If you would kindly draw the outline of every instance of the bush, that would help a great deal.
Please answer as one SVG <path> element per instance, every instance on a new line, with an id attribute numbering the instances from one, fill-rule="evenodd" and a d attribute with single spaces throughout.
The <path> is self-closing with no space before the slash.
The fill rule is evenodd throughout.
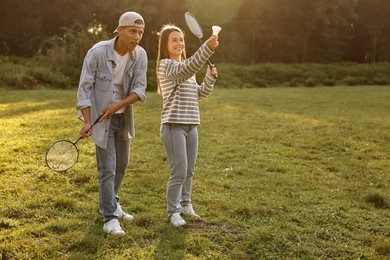
<path id="1" fill-rule="evenodd" d="M 34 58 L 6 57 L 0 57 L 0 81 L 3 87 L 10 87 L 18 89 L 30 89 L 34 88 L 38 86 L 53 86 L 57 88 L 66 88 L 69 83 L 69 79 L 64 75 L 62 73 L 53 71 L 50 67 L 48 67 L 41 63 L 38 59 Z"/>
<path id="2" fill-rule="evenodd" d="M 265 63 L 250 66 L 231 64 L 217 64 L 219 75 L 217 83 L 218 88 L 260 88 L 280 86 L 295 87 L 308 87 L 346 85 L 350 86 L 361 85 L 390 85 L 390 67 L 389 63 L 365 64 L 348 63 L 330 64 L 283 64 Z M 81 52 L 77 47 L 83 40 L 69 42 L 69 46 L 62 50 L 61 44 L 55 44 L 50 48 L 41 50 L 40 54 L 33 58 L 5 57 L 0 57 L 0 86 L 27 89 L 42 85 L 57 88 L 64 88 L 77 87 L 83 59 L 88 47 L 94 43 L 89 39 Z M 156 91 L 157 87 L 155 68 L 155 61 L 151 60 L 148 65 L 147 82 L 147 91 Z M 202 81 L 206 72 L 206 65 L 196 74 L 198 82 Z M 67 38 L 72 38 L 85 33 L 74 29 Z"/>
<path id="3" fill-rule="evenodd" d="M 39 59 L 50 68 L 54 71 L 62 74 L 67 78 L 70 85 L 77 86 L 84 58 L 88 50 L 97 42 L 108 39 L 108 36 L 101 24 L 95 23 L 91 23 L 85 28 L 75 22 L 71 27 L 63 27 L 61 33 L 51 38 L 43 43 L 38 54 Z"/>
<path id="4" fill-rule="evenodd" d="M 362 78 L 352 76 L 348 76 L 344 78 L 340 81 L 344 84 L 349 86 L 353 86 L 358 85 L 362 82 L 363 82 Z M 362 83 L 361 85 L 363 85 Z"/>
<path id="5" fill-rule="evenodd" d="M 220 77 L 218 81 L 218 86 L 226 88 L 258 87 L 273 86 L 285 86 L 296 87 L 305 86 L 309 87 L 322 86 L 349 85 L 349 86 L 362 85 L 385 85 L 390 84 L 390 66 L 388 63 L 366 64 L 349 63 L 329 64 L 275 64 L 265 63 L 252 66 L 248 66 L 227 64 L 222 64 L 217 66 Z"/>
<path id="6" fill-rule="evenodd" d="M 154 61 L 149 61 L 148 63 L 147 80 L 147 91 L 157 91 L 157 87 L 156 72 L 156 62 Z"/>
<path id="7" fill-rule="evenodd" d="M 327 86 L 335 86 L 336 84 L 335 80 L 328 78 L 324 79 L 321 81 L 321 83 L 322 85 Z"/>
<path id="8" fill-rule="evenodd" d="M 99 23 L 92 23 L 85 28 L 75 22 L 71 27 L 63 28 L 60 34 L 51 38 L 43 43 L 38 54 L 32 59 L 12 57 L 0 57 L 0 81 L 3 86 L 27 89 L 42 85 L 57 88 L 64 88 L 77 87 L 84 57 L 89 48 L 99 41 L 109 39 L 105 29 Z M 252 66 L 231 64 L 217 64 L 219 75 L 217 84 L 219 88 L 261 88 L 273 86 L 306 87 L 343 85 L 353 86 L 358 85 L 385 85 L 390 84 L 390 67 L 387 62 L 372 64 L 360 64 L 348 62 L 335 64 L 316 64 L 312 63 L 298 64 L 265 63 L 257 64 Z M 147 79 L 148 83 L 147 91 L 156 91 L 157 86 L 154 61 L 149 61 Z M 202 81 L 206 72 L 206 65 L 197 74 L 198 83 Z"/>
<path id="9" fill-rule="evenodd" d="M 317 84 L 316 80 L 314 78 L 310 77 L 306 79 L 305 84 L 307 87 L 315 87 Z"/>

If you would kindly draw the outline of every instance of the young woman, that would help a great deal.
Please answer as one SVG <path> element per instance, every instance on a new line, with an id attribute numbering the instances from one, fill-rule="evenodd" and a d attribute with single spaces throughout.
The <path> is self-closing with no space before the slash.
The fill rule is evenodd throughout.
<path id="1" fill-rule="evenodd" d="M 212 35 L 197 51 L 192 57 L 186 59 L 184 35 L 181 29 L 174 25 L 170 24 L 162 27 L 160 31 L 156 72 L 158 84 L 158 92 L 162 95 L 163 101 L 163 107 L 161 117 L 161 122 L 160 135 L 169 161 L 170 171 L 170 175 L 167 186 L 167 205 L 168 217 L 172 225 L 178 227 L 186 224 L 185 220 L 181 217 L 180 213 L 199 218 L 200 216 L 196 214 L 192 206 L 191 201 L 192 181 L 195 169 L 195 165 L 198 149 L 198 136 L 197 127 L 200 123 L 199 106 L 198 101 L 204 99 L 212 92 L 217 76 L 217 71 L 215 66 L 208 66 L 206 75 L 200 86 L 196 81 L 195 75 L 207 61 L 219 44 L 217 36 Z"/>

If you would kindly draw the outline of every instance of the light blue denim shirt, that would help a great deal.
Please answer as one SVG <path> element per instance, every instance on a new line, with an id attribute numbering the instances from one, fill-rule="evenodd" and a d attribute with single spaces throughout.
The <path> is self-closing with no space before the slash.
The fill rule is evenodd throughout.
<path id="1" fill-rule="evenodd" d="M 91 122 L 94 122 L 104 108 L 112 102 L 114 90 L 113 77 L 113 67 L 115 66 L 114 57 L 114 49 L 116 37 L 110 40 L 97 43 L 89 50 L 85 57 L 83 64 L 78 88 L 76 109 L 79 110 L 78 116 L 82 120 L 81 109 L 90 107 L 91 115 Z M 125 72 L 123 79 L 123 85 L 126 96 L 132 93 L 136 93 L 142 103 L 146 101 L 145 91 L 147 86 L 146 74 L 148 61 L 146 52 L 142 47 L 138 46 L 130 53 L 130 58 L 126 65 Z M 94 126 L 91 139 L 100 147 L 106 150 L 107 144 L 108 131 L 110 123 L 110 118 Z M 126 130 L 125 139 L 134 138 L 135 136 L 133 108 L 131 104 L 125 108 L 124 114 L 125 116 Z"/>

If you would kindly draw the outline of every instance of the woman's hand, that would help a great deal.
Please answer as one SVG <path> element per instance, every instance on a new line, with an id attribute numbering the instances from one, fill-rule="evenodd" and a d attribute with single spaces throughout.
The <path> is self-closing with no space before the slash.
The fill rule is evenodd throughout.
<path id="1" fill-rule="evenodd" d="M 215 50 L 219 45 L 218 36 L 216 35 L 211 35 L 209 39 L 206 42 L 207 46 L 212 50 Z"/>
<path id="2" fill-rule="evenodd" d="M 214 77 L 214 78 L 218 78 L 218 74 L 216 66 L 213 64 L 209 65 L 207 67 L 207 74 Z"/>

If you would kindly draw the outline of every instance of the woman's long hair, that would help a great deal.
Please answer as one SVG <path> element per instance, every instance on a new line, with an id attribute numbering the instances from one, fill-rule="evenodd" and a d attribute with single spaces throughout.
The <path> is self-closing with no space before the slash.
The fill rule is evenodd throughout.
<path id="1" fill-rule="evenodd" d="M 168 42 L 169 36 L 171 32 L 176 31 L 180 33 L 184 36 L 184 34 L 182 30 L 177 26 L 173 24 L 167 24 L 162 27 L 159 33 L 158 51 L 156 65 L 157 88 L 158 93 L 161 95 L 161 92 L 160 81 L 158 77 L 158 71 L 160 60 L 165 59 L 169 59 L 168 46 Z M 186 59 L 186 56 L 185 45 L 183 50 L 182 57 L 182 61 Z"/>

